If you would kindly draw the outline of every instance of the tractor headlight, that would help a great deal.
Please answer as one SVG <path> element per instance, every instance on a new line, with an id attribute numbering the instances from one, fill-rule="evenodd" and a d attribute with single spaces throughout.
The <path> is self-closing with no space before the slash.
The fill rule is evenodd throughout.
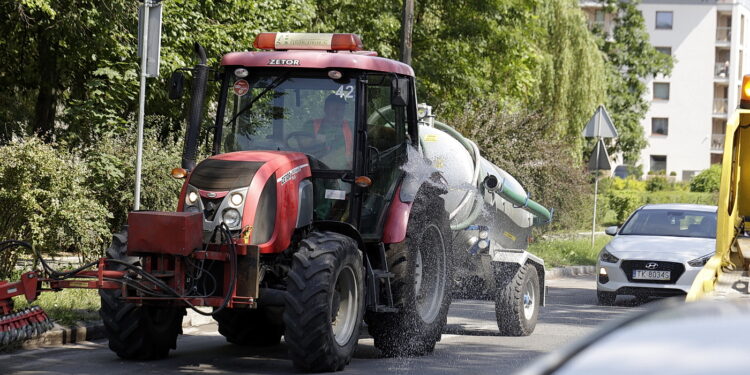
<path id="1" fill-rule="evenodd" d="M 240 226 L 241 222 L 241 216 L 238 210 L 230 208 L 223 211 L 222 217 L 223 221 L 227 226 L 231 228 Z"/>
<path id="2" fill-rule="evenodd" d="M 199 197 L 197 193 L 193 191 L 192 191 L 188 193 L 186 197 L 186 203 L 190 205 L 194 204 L 198 199 L 198 197 Z"/>
<path id="3" fill-rule="evenodd" d="M 602 262 L 611 263 L 617 263 L 620 259 L 613 255 L 605 249 L 603 249 L 599 257 Z"/>
<path id="4" fill-rule="evenodd" d="M 242 194 L 238 193 L 232 193 L 230 199 L 232 204 L 236 206 L 241 206 L 239 205 L 243 202 L 243 198 Z"/>
<path id="5" fill-rule="evenodd" d="M 485 240 L 483 239 L 487 239 L 489 235 L 489 232 L 486 230 L 481 230 L 479 233 L 479 238 Z"/>

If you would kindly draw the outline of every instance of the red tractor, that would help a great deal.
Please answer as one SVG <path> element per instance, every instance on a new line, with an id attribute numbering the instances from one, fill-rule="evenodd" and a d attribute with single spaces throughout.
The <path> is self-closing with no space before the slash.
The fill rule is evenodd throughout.
<path id="1" fill-rule="evenodd" d="M 447 190 L 437 174 L 424 173 L 429 164 L 419 173 L 406 173 L 402 168 L 408 158 L 423 158 L 409 149 L 419 147 L 414 71 L 409 66 L 363 50 L 361 39 L 355 34 L 260 33 L 253 46 L 264 51 L 229 53 L 222 58 L 219 72 L 208 68 L 204 51 L 196 45 L 200 62 L 192 71 L 192 93 L 182 168 L 172 172 L 185 178 L 176 212 L 131 212 L 127 229 L 115 235 L 102 266 L 110 276 L 97 276 L 102 302 L 101 314 L 112 351 L 125 359 L 152 359 L 166 356 L 176 345 L 186 307 L 211 306 L 221 334 L 234 344 L 263 346 L 278 344 L 283 336 L 295 366 L 306 371 L 341 371 L 350 361 L 365 321 L 375 344 L 385 355 L 421 355 L 432 352 L 445 324 L 451 293 L 451 234 L 442 196 Z M 218 87 L 212 156 L 195 165 L 199 130 L 209 74 Z M 170 97 L 180 98 L 185 77 L 178 71 L 171 78 Z"/>

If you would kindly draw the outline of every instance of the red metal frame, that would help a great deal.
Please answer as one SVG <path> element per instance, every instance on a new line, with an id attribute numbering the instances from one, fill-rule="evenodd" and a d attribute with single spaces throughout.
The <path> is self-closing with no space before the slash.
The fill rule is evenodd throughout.
<path id="1" fill-rule="evenodd" d="M 13 282 L 0 281 L 0 316 L 10 314 L 13 310 L 12 297 L 23 295 L 30 302 L 34 301 L 41 292 L 56 291 L 69 288 L 90 289 L 123 289 L 123 298 L 136 304 L 169 302 L 174 304 L 217 307 L 222 305 L 231 282 L 231 267 L 229 251 L 227 245 L 210 245 L 207 250 L 196 251 L 188 256 L 194 259 L 219 261 L 224 263 L 223 278 L 219 295 L 210 297 L 156 297 L 132 295 L 130 290 L 122 280 L 129 271 L 111 270 L 106 269 L 106 258 L 100 258 L 97 269 L 81 271 L 67 279 L 61 280 L 40 277 L 36 271 L 27 272 L 22 275 L 21 280 Z M 179 293 L 185 293 L 185 273 L 187 266 L 183 258 L 169 254 L 147 254 L 142 257 L 143 263 L 143 270 L 160 279 Z M 254 307 L 257 296 L 238 295 L 235 287 L 227 304 L 230 308 L 239 305 Z M 235 247 L 237 256 L 246 256 L 254 246 L 238 244 Z M 142 286 L 158 291 L 158 286 L 143 281 Z"/>

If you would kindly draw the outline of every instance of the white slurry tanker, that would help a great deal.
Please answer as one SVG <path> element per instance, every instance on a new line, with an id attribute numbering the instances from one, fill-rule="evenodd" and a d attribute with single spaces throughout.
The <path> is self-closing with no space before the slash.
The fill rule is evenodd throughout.
<path id="1" fill-rule="evenodd" d="M 553 216 L 549 210 L 530 199 L 529 195 L 515 178 L 483 157 L 475 143 L 466 138 L 449 126 L 434 119 L 429 106 L 419 105 L 422 116 L 419 132 L 422 153 L 445 178 L 450 189 L 444 197 L 454 236 L 453 242 L 458 260 L 454 274 L 454 295 L 459 298 L 494 299 L 499 330 L 503 335 L 522 336 L 531 334 L 535 327 L 540 308 L 545 302 L 545 269 L 543 260 L 526 251 L 532 227 L 550 222 Z"/>

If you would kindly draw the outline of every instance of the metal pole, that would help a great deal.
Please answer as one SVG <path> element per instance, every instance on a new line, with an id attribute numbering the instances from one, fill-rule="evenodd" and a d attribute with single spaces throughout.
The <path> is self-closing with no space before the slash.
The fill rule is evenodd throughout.
<path id="1" fill-rule="evenodd" d="M 412 35 L 414 16 L 414 0 L 404 0 L 403 8 L 402 21 L 401 46 L 401 62 L 411 66 L 412 37 Z"/>
<path id="2" fill-rule="evenodd" d="M 136 167 L 134 201 L 134 210 L 140 210 L 140 205 L 141 170 L 142 164 L 143 132 L 145 108 L 146 80 L 146 71 L 148 48 L 148 42 L 149 10 L 152 3 L 148 0 L 144 0 L 142 46 L 141 53 L 140 84 L 139 103 L 138 126 L 137 144 Z"/>
<path id="3" fill-rule="evenodd" d="M 594 236 L 596 225 L 597 204 L 598 192 L 598 163 L 599 159 L 600 149 L 599 137 L 597 137 L 596 159 L 594 172 L 595 174 L 595 192 L 593 210 L 592 228 L 591 237 L 591 247 L 594 248 L 594 240 L 595 236 Z"/>

